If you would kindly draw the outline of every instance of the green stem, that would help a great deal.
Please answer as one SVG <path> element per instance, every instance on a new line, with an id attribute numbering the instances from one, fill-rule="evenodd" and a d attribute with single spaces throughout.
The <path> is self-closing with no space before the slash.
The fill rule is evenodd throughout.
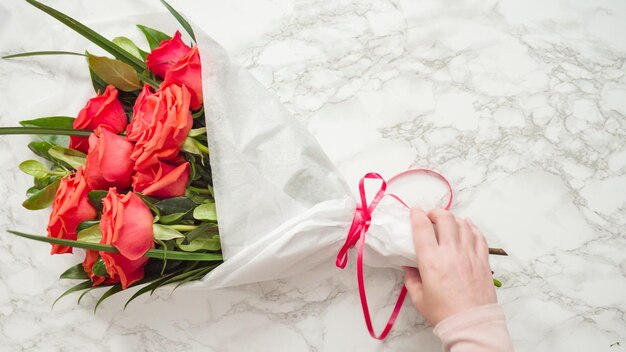
<path id="1" fill-rule="evenodd" d="M 508 254 L 504 249 L 500 248 L 489 248 L 489 254 L 493 255 L 508 256 Z"/>
<path id="2" fill-rule="evenodd" d="M 25 127 L 0 127 L 0 135 L 57 135 L 78 136 L 89 137 L 93 131 L 89 130 L 76 129 L 56 128 Z"/>
<path id="3" fill-rule="evenodd" d="M 68 55 L 83 56 L 87 56 L 84 54 L 75 52 L 65 51 L 35 51 L 33 52 L 27 52 L 7 55 L 2 57 L 4 59 L 16 58 L 21 57 L 39 56 L 48 55 Z"/>
<path id="4" fill-rule="evenodd" d="M 195 143 L 199 150 L 203 153 L 208 155 L 209 154 L 209 150 L 207 146 L 205 146 L 201 143 L 194 139 L 196 143 Z"/>
<path id="5" fill-rule="evenodd" d="M 143 256 L 150 258 L 187 261 L 222 261 L 224 257 L 219 253 L 203 253 L 176 251 L 167 251 L 156 249 L 149 249 Z M 119 251 L 114 247 L 110 245 L 54 238 L 29 234 L 8 230 L 9 233 L 21 237 L 37 241 L 68 246 L 78 248 L 97 250 L 102 252 L 119 253 Z"/>

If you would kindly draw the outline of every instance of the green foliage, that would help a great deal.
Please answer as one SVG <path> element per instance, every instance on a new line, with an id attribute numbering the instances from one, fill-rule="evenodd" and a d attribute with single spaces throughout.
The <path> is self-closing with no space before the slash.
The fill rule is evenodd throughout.
<path id="1" fill-rule="evenodd" d="M 84 280 L 89 278 L 88 274 L 85 271 L 82 264 L 78 264 L 69 268 L 64 272 L 60 275 L 60 279 L 79 279 Z"/>
<path id="2" fill-rule="evenodd" d="M 92 206 L 97 209 L 98 212 L 102 212 L 103 205 L 102 203 L 103 199 L 107 196 L 108 192 L 107 191 L 99 190 L 93 190 L 88 193 L 88 199 Z"/>
<path id="3" fill-rule="evenodd" d="M 105 82 L 123 91 L 131 91 L 141 89 L 142 85 L 137 72 L 129 65 L 119 60 L 111 59 L 107 57 L 96 56 L 89 54 L 88 59 L 89 67 L 91 71 Z"/>
<path id="4" fill-rule="evenodd" d="M 198 220 L 205 221 L 217 221 L 216 207 L 214 202 L 209 202 L 200 205 L 194 209 L 193 213 L 193 217 Z"/>
<path id="5" fill-rule="evenodd" d="M 166 40 L 170 40 L 171 38 L 170 36 L 160 31 L 141 25 L 136 25 L 142 32 L 145 36 L 148 42 L 150 49 L 152 50 L 158 47 L 162 41 Z"/>
<path id="6" fill-rule="evenodd" d="M 99 223 L 83 229 L 77 233 L 77 241 L 92 243 L 100 243 L 102 237 L 102 233 L 100 228 Z"/>
<path id="7" fill-rule="evenodd" d="M 168 10 L 177 20 L 193 40 L 195 42 L 196 40 L 195 35 L 192 28 L 188 22 L 172 7 L 164 0 L 160 0 L 161 2 Z"/>
<path id="8" fill-rule="evenodd" d="M 48 207 L 53 203 L 55 196 L 60 184 L 60 180 L 58 180 L 40 190 L 34 193 L 23 202 L 22 205 L 25 208 L 31 210 L 39 210 L 44 209 Z"/>
<path id="9" fill-rule="evenodd" d="M 84 37 L 108 52 L 121 61 L 132 66 L 135 70 L 142 71 L 146 69 L 145 63 L 117 45 L 78 21 L 58 11 L 35 0 L 25 0 L 30 4 L 43 11 L 58 20 Z"/>
<path id="10" fill-rule="evenodd" d="M 63 51 L 36 51 L 32 52 L 27 52 L 7 55 L 2 57 L 4 59 L 35 56 L 59 55 L 66 55 L 85 56 L 84 54 L 75 52 Z"/>
<path id="11" fill-rule="evenodd" d="M 64 162 L 72 168 L 77 169 L 80 167 L 84 167 L 86 162 L 86 154 L 73 149 L 70 149 L 58 146 L 54 146 L 48 150 L 48 154 L 53 158 L 58 161 Z"/>
<path id="12" fill-rule="evenodd" d="M 153 224 L 153 235 L 155 240 L 164 241 L 180 238 L 186 237 L 180 232 L 163 225 L 157 224 Z"/>

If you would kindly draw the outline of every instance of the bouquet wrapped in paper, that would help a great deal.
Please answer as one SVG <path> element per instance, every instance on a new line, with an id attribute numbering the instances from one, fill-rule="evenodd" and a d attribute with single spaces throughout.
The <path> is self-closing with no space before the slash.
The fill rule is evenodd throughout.
<path id="1" fill-rule="evenodd" d="M 24 120 L 21 127 L 0 129 L 1 134 L 37 134 L 43 138 L 28 145 L 36 154 L 47 160 L 47 165 L 31 159 L 19 167 L 35 179 L 24 205 L 31 210 L 52 206 L 47 237 L 12 231 L 15 235 L 52 243 L 52 254 L 69 253 L 74 247 L 87 249 L 83 262 L 69 269 L 60 277 L 83 280 L 64 294 L 108 286 L 100 301 L 126 288 L 143 285 L 130 299 L 165 285 L 189 283 L 197 288 L 217 288 L 288 277 L 314 269 L 324 262 L 333 261 L 344 268 L 350 248 L 357 245 L 358 281 L 371 336 L 384 338 L 391 325 L 379 336 L 373 334 L 362 279 L 363 264 L 379 267 L 413 266 L 416 260 L 410 233 L 407 207 L 401 198 L 387 192 L 385 179 L 374 173 L 365 175 L 360 185 L 360 199 L 355 199 L 345 181 L 310 133 L 250 74 L 230 60 L 225 50 L 203 33 L 196 33 L 180 14 L 162 1 L 184 30 L 187 40 L 180 31 L 171 35 L 139 24 L 139 29 L 145 34 L 150 50 L 145 51 L 124 36 L 109 40 L 77 21 L 34 0 L 26 1 L 56 18 L 107 51 L 112 57 L 97 56 L 90 53 L 44 52 L 16 54 L 9 57 L 52 54 L 85 55 L 96 94 L 75 117 L 53 117 Z M 399 177 L 422 172 L 442 180 L 449 192 L 447 207 L 452 203 L 451 187 L 441 175 L 427 170 L 411 170 Z M 368 194 L 364 182 L 378 181 L 378 191 Z M 405 293 L 403 289 L 391 319 L 395 319 Z M 172 20 L 163 13 L 163 22 Z M 492 254 L 505 254 L 495 248 Z"/>

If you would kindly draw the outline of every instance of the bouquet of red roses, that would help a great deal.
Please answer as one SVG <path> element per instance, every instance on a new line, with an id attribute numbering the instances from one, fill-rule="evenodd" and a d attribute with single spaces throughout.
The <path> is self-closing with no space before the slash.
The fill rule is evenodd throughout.
<path id="1" fill-rule="evenodd" d="M 52 207 L 46 237 L 11 231 L 15 235 L 52 244 L 51 254 L 72 253 L 74 247 L 86 249 L 85 261 L 64 271 L 60 278 L 83 280 L 58 298 L 77 291 L 88 291 L 101 287 L 110 287 L 102 295 L 96 306 L 111 295 L 132 286 L 147 284 L 130 298 L 129 302 L 140 295 L 165 285 L 180 284 L 201 278 L 221 263 L 222 259 L 210 169 L 204 116 L 200 59 L 197 46 L 187 46 L 178 30 L 173 37 L 143 25 L 137 26 L 145 35 L 150 48 L 149 52 L 142 50 L 126 37 L 118 37 L 110 41 L 77 21 L 34 0 L 27 0 L 33 5 L 59 20 L 111 54 L 114 58 L 71 52 L 33 52 L 10 55 L 4 58 L 64 54 L 85 56 L 96 96 L 89 100 L 76 117 L 54 116 L 21 121 L 22 127 L 0 128 L 0 134 L 39 134 L 40 140 L 31 142 L 28 147 L 46 162 L 27 160 L 19 166 L 22 171 L 34 177 L 34 185 L 27 192 L 28 197 L 22 206 L 32 210 Z M 194 41 L 192 27 L 173 9 L 162 1 Z"/>
<path id="2" fill-rule="evenodd" d="M 439 182 L 428 189 L 448 194 L 446 208 L 452 206 L 452 186 L 441 174 L 425 169 L 408 170 L 388 179 L 372 171 L 360 178 L 356 195 L 316 140 L 256 79 L 229 59 L 227 52 L 204 33 L 198 33 L 197 45 L 187 46 L 178 31 L 173 37 L 141 25 L 151 50 L 148 54 L 127 38 L 107 39 L 77 21 L 34 0 L 27 0 L 112 54 L 114 58 L 96 56 L 88 52 L 39 52 L 19 54 L 10 57 L 53 54 L 81 55 L 87 57 L 92 81 L 98 96 L 88 102 L 77 118 L 53 117 L 22 121 L 22 127 L 0 129 L 0 134 L 39 134 L 43 140 L 30 143 L 32 151 L 50 162 L 48 166 L 29 160 L 20 167 L 36 179 L 24 205 L 31 210 L 53 205 L 47 237 L 12 232 L 20 236 L 53 244 L 53 253 L 65 253 L 76 247 L 88 250 L 84 262 L 64 272 L 60 277 L 85 280 L 65 293 L 109 286 L 97 303 L 130 286 L 145 284 L 129 300 L 164 285 L 196 282 L 190 287 L 217 288 L 302 275 L 332 261 L 338 268 L 346 268 L 352 248 L 356 247 L 357 280 L 364 316 L 372 336 L 383 339 L 399 313 L 406 291 L 402 290 L 383 334 L 375 335 L 367 303 L 363 273 L 365 266 L 391 268 L 414 265 L 417 256 L 412 242 L 407 205 L 423 194 L 397 193 L 399 185 L 415 185 L 406 178 L 427 175 Z M 174 10 L 161 0 L 195 43 L 196 38 L 190 25 Z M 364 183 L 376 182 L 380 187 L 371 195 Z M 492 247 L 490 254 L 507 255 L 504 250 Z M 218 235 L 216 204 L 220 214 Z M 166 19 L 159 15 L 158 24 Z"/>

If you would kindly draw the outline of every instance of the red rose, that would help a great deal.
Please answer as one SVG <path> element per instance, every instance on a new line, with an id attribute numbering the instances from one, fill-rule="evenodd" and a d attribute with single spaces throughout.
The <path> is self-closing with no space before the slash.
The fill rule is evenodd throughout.
<path id="1" fill-rule="evenodd" d="M 140 192 L 146 195 L 162 198 L 167 198 L 185 195 L 186 188 L 190 177 L 190 166 L 188 162 L 184 162 L 178 165 L 174 165 L 160 161 L 147 168 L 142 168 L 136 171 L 133 177 L 133 188 L 136 192 Z"/>
<path id="2" fill-rule="evenodd" d="M 149 88 L 145 87 L 135 103 L 133 117 L 130 124 L 127 128 L 127 139 L 136 143 L 131 156 L 140 169 L 145 169 L 160 160 L 167 161 L 175 160 L 178 156 L 181 148 L 192 126 L 193 121 L 189 109 L 190 95 L 188 90 L 184 87 L 174 85 L 161 89 L 152 94 Z"/>
<path id="3" fill-rule="evenodd" d="M 199 110 L 203 102 L 202 88 L 201 65 L 199 54 L 197 46 L 194 46 L 191 50 L 166 72 L 164 79 L 161 85 L 161 89 L 174 85 L 186 86 L 189 90 L 191 94 L 191 102 L 190 106 L 192 110 Z"/>
<path id="4" fill-rule="evenodd" d="M 165 40 L 161 42 L 159 46 L 146 56 L 146 63 L 150 71 L 161 78 L 165 77 L 166 72 L 170 70 L 175 64 L 192 49 L 181 40 L 181 33 L 177 30 L 174 36 L 171 40 Z"/>
<path id="5" fill-rule="evenodd" d="M 89 188 L 84 177 L 82 168 L 78 168 L 75 175 L 63 178 L 58 189 L 52 206 L 52 210 L 47 228 L 48 232 L 48 237 L 65 239 L 70 240 L 76 240 L 77 236 L 76 231 L 77 226 L 83 221 L 95 219 L 97 216 L 97 211 L 90 203 L 88 199 Z M 53 244 L 51 254 L 72 253 L 72 247 Z"/>
<path id="6" fill-rule="evenodd" d="M 85 166 L 85 177 L 90 188 L 94 190 L 107 190 L 111 187 L 117 187 L 120 189 L 126 189 L 132 184 L 133 163 L 130 157 L 133 149 L 133 144 L 122 137 L 102 127 L 98 127 L 89 138 L 90 147 Z"/>
<path id="7" fill-rule="evenodd" d="M 106 126 L 115 133 L 123 132 L 128 122 L 126 114 L 121 103 L 117 98 L 118 92 L 113 86 L 108 85 L 104 93 L 89 100 L 86 105 L 79 113 L 73 124 L 73 129 L 85 129 L 94 130 L 99 126 Z M 71 136 L 69 148 L 87 153 L 89 147 L 87 138 L 83 137 Z"/>
<path id="8" fill-rule="evenodd" d="M 111 188 L 103 201 L 103 208 L 100 226 L 102 237 L 100 243 L 113 245 L 120 253 L 99 252 L 105 264 L 109 278 L 114 280 L 119 279 L 124 289 L 133 283 L 143 278 L 143 267 L 148 259 L 144 255 L 153 245 L 153 216 L 150 210 L 135 193 L 130 192 L 125 195 L 119 195 L 115 188 Z"/>

